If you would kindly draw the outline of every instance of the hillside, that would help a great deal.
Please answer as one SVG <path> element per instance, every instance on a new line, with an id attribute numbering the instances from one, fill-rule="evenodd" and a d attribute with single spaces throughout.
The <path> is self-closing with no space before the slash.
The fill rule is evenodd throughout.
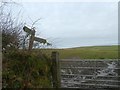
<path id="1" fill-rule="evenodd" d="M 118 58 L 118 46 L 116 45 L 112 45 L 114 46 L 96 46 L 82 47 L 71 48 L 63 49 L 52 49 L 42 50 L 49 55 L 50 55 L 52 51 L 58 51 L 60 55 L 60 58 L 64 59 L 67 58 L 73 58 L 88 59 L 109 59 Z"/>

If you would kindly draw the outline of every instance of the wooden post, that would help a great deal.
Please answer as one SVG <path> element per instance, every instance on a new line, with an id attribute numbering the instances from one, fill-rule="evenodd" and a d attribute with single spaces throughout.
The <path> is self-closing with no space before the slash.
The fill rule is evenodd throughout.
<path id="1" fill-rule="evenodd" d="M 51 54 L 52 60 L 52 73 L 53 87 L 56 88 L 60 88 L 61 83 L 60 76 L 60 71 L 59 58 L 59 53 L 57 52 L 52 52 L 52 56 Z"/>
<path id="2" fill-rule="evenodd" d="M 34 40 L 35 34 L 35 30 L 33 30 L 33 32 L 30 37 L 29 44 L 29 51 L 32 50 Z"/>

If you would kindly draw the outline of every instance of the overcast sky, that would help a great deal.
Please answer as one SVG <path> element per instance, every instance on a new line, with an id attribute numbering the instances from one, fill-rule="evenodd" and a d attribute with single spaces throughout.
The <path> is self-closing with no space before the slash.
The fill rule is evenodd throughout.
<path id="1" fill-rule="evenodd" d="M 35 24 L 37 36 L 46 38 L 54 44 L 59 48 L 63 48 L 74 47 L 85 46 L 104 45 L 116 45 L 118 42 L 118 3 L 116 2 L 22 2 L 21 7 L 14 8 L 14 13 L 16 13 L 21 10 L 21 19 L 24 21 L 26 21 L 26 25 L 30 26 L 32 23 L 32 21 L 34 21 L 40 18 L 42 19 Z"/>

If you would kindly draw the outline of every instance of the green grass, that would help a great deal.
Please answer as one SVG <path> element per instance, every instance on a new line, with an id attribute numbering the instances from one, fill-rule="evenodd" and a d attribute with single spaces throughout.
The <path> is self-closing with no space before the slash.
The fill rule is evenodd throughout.
<path id="1" fill-rule="evenodd" d="M 47 49 L 43 50 L 46 54 L 51 55 L 51 52 L 54 51 L 58 51 L 60 55 L 60 57 L 61 59 L 72 58 L 88 59 L 117 59 L 118 57 L 118 46 L 116 45 L 112 45 L 114 46 L 96 46 L 82 47 L 73 48 L 63 49 Z"/>

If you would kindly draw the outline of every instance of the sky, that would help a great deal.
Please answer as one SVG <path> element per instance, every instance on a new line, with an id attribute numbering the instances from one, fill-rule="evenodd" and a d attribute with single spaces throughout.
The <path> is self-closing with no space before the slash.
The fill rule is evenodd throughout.
<path id="1" fill-rule="evenodd" d="M 70 2 L 38 2 L 30 0 L 32 1 L 30 2 L 21 2 L 19 6 L 15 6 L 11 8 L 13 8 L 13 13 L 14 15 L 20 11 L 21 12 L 20 16 L 21 20 L 25 21 L 26 23 L 26 25 L 31 26 L 32 23 L 38 19 L 41 19 L 34 25 L 36 28 L 36 36 L 41 37 L 48 39 L 49 42 L 53 43 L 53 47 L 54 46 L 57 48 L 64 48 L 77 47 L 86 46 L 105 45 L 117 45 L 118 43 L 118 3 L 116 2 Z"/>

